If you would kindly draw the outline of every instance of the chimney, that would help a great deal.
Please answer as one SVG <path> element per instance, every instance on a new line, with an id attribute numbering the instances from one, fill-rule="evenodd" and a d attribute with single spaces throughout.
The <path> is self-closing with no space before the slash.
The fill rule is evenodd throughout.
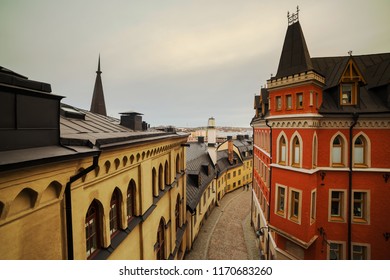
<path id="1" fill-rule="evenodd" d="M 139 113 L 132 111 L 127 112 L 120 113 L 121 115 L 121 120 L 120 125 L 124 126 L 131 129 L 135 131 L 142 131 L 145 125 L 143 125 L 141 113 Z"/>
<path id="2" fill-rule="evenodd" d="M 230 164 L 233 164 L 233 154 L 234 156 L 233 147 L 233 143 L 232 136 L 227 136 L 228 144 L 228 160 Z"/>
<path id="3" fill-rule="evenodd" d="M 204 143 L 204 136 L 198 136 L 198 143 Z"/>

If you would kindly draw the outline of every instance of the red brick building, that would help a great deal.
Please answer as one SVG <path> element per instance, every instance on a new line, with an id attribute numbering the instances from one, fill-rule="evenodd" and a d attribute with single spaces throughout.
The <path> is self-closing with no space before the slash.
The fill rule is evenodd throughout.
<path id="1" fill-rule="evenodd" d="M 254 131 L 254 150 L 252 224 L 258 235 L 262 257 L 269 259 L 390 259 L 390 53 L 362 55 L 352 55 L 333 57 L 310 57 L 297 13 L 290 17 L 278 68 L 277 74 L 268 80 L 266 88 L 262 88 L 254 103 L 255 115 L 251 123 Z"/>

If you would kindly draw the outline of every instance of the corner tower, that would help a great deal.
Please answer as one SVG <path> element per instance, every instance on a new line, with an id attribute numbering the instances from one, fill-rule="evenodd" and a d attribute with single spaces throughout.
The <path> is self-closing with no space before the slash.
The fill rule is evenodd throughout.
<path id="1" fill-rule="evenodd" d="M 98 65 L 98 69 L 96 72 L 97 74 L 95 82 L 93 94 L 90 111 L 93 113 L 97 113 L 106 116 L 106 109 L 104 97 L 102 82 L 101 76 L 100 63 L 100 56 L 99 54 Z"/>

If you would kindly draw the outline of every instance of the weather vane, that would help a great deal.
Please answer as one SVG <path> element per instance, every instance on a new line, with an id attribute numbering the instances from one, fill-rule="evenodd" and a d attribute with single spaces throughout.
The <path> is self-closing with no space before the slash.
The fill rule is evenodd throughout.
<path id="1" fill-rule="evenodd" d="M 297 6 L 297 10 L 296 13 L 292 13 L 291 15 L 291 17 L 289 12 L 287 12 L 288 24 L 290 25 L 299 21 L 299 6 Z"/>

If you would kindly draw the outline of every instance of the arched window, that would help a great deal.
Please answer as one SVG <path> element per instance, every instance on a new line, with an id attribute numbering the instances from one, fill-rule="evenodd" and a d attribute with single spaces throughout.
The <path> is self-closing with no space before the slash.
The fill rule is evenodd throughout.
<path id="1" fill-rule="evenodd" d="M 339 135 L 337 135 L 334 139 L 332 143 L 332 166 L 344 166 L 344 143 L 343 138 Z"/>
<path id="2" fill-rule="evenodd" d="M 160 190 L 164 190 L 164 174 L 162 165 L 160 163 L 159 170 L 159 186 Z"/>
<path id="3" fill-rule="evenodd" d="M 180 226 L 180 215 L 181 217 L 180 213 L 181 203 L 180 195 L 178 195 L 175 208 L 175 218 L 176 232 Z"/>
<path id="4" fill-rule="evenodd" d="M 285 165 L 286 163 L 286 155 L 287 151 L 286 140 L 284 136 L 281 136 L 280 140 L 279 141 L 279 164 Z"/>
<path id="5" fill-rule="evenodd" d="M 169 168 L 168 161 L 166 161 L 165 164 L 164 171 L 165 185 L 170 185 Z"/>
<path id="6" fill-rule="evenodd" d="M 163 219 L 161 219 L 159 225 L 157 235 L 156 251 L 157 255 L 157 260 L 164 260 L 165 258 L 165 247 L 164 249 L 165 243 L 165 224 Z"/>
<path id="7" fill-rule="evenodd" d="M 181 156 L 177 155 L 176 160 L 176 173 L 180 173 L 180 157 Z"/>
<path id="8" fill-rule="evenodd" d="M 366 138 L 362 135 L 361 135 L 355 139 L 354 144 L 354 165 L 357 166 L 366 166 L 368 165 L 367 146 L 367 142 Z"/>
<path id="9" fill-rule="evenodd" d="M 157 173 L 155 168 L 153 168 L 152 171 L 152 187 L 153 195 L 157 197 L 158 196 L 158 192 L 157 177 Z"/>
<path id="10" fill-rule="evenodd" d="M 85 221 L 86 243 L 86 252 L 87 258 L 91 258 L 96 251 L 101 247 L 100 226 L 101 219 L 101 215 L 98 202 L 95 199 L 91 204 L 87 211 Z"/>
<path id="11" fill-rule="evenodd" d="M 109 215 L 110 223 L 110 232 L 112 238 L 118 231 L 120 226 L 120 205 L 121 197 L 119 189 L 116 188 L 113 193 L 111 198 L 110 205 L 110 211 Z"/>
<path id="12" fill-rule="evenodd" d="M 135 206 L 136 196 L 135 198 L 136 190 L 136 185 L 134 180 L 132 179 L 129 184 L 127 191 L 126 206 L 127 204 L 127 219 L 129 223 L 133 218 L 135 215 Z"/>
<path id="13" fill-rule="evenodd" d="M 300 166 L 301 158 L 300 159 L 301 147 L 300 142 L 298 136 L 296 136 L 293 138 L 292 147 L 292 165 L 295 166 Z"/>

